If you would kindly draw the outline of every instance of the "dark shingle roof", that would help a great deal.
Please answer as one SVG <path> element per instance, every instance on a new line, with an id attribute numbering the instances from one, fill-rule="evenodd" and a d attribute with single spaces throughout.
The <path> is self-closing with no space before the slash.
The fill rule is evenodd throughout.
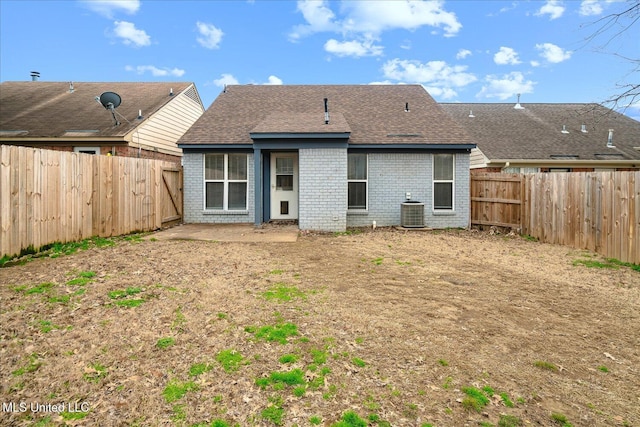
<path id="1" fill-rule="evenodd" d="M 221 93 L 205 113 L 179 141 L 179 145 L 218 144 L 252 144 L 250 132 L 261 131 L 275 133 L 298 133 L 351 132 L 349 144 L 471 144 L 470 138 L 438 105 L 421 85 L 285 85 L 279 86 L 257 85 L 233 85 L 227 87 L 226 92 Z M 328 106 L 331 119 L 329 125 L 324 124 L 324 98 L 328 98 Z M 411 112 L 404 112 L 407 102 Z"/>
<path id="2" fill-rule="evenodd" d="M 139 109 L 146 119 L 193 84 L 186 82 L 153 82 L 149 83 L 131 82 L 122 83 L 118 82 L 74 82 L 72 93 L 69 82 L 3 82 L 0 86 L 0 136 L 11 136 L 29 138 L 59 138 L 74 134 L 78 136 L 115 137 L 124 136 L 141 123 L 137 119 Z M 116 110 L 116 116 L 122 124 L 115 126 L 111 113 L 103 108 L 94 98 L 108 91 L 121 95 L 122 103 Z M 86 130 L 93 131 L 81 135 L 77 130 Z M 29 131 L 21 135 L 13 131 Z M 174 96 L 169 96 L 172 88 Z"/>
<path id="3" fill-rule="evenodd" d="M 514 104 L 451 103 L 439 105 L 464 128 L 486 157 L 490 159 L 541 159 L 548 160 L 552 157 L 574 156 L 581 160 L 596 160 L 608 157 L 631 160 L 640 159 L 640 151 L 633 147 L 640 147 L 640 122 L 596 104 L 521 104 L 525 109 L 514 109 Z M 613 140 L 615 148 L 607 148 L 608 129 L 614 129 Z M 586 125 L 586 133 L 581 131 L 582 124 Z M 561 133 L 564 125 L 568 133 Z M 471 110 L 475 118 L 468 117 Z"/>

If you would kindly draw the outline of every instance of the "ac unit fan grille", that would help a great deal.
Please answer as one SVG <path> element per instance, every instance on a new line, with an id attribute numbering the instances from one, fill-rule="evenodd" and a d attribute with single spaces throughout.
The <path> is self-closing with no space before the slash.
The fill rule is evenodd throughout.
<path id="1" fill-rule="evenodd" d="M 401 208 L 401 226 L 408 228 L 420 228 L 424 227 L 424 203 L 402 203 Z"/>

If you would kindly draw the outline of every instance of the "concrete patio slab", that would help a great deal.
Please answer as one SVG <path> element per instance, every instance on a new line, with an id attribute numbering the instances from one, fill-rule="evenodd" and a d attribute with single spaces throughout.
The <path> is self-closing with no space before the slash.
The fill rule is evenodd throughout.
<path id="1" fill-rule="evenodd" d="M 171 228 L 155 232 L 147 236 L 147 238 L 154 238 L 158 240 L 196 240 L 226 242 L 297 242 L 299 228 L 294 225 L 266 225 L 262 228 L 258 228 L 251 224 L 183 224 Z"/>

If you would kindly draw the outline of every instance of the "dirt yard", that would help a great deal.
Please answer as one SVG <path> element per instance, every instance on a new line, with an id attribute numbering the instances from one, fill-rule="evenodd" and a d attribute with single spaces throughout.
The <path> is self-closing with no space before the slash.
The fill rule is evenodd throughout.
<path id="1" fill-rule="evenodd" d="M 517 237 L 469 231 L 413 232 L 379 230 L 357 234 L 331 235 L 302 234 L 295 243 L 233 243 L 154 240 L 151 234 L 142 241 L 119 241 L 116 245 L 0 269 L 0 425 L 183 426 L 334 425 L 359 425 L 354 413 L 372 426 L 555 426 L 640 426 L 640 273 L 628 267 L 594 268 L 597 255 L 565 247 L 542 244 Z"/>

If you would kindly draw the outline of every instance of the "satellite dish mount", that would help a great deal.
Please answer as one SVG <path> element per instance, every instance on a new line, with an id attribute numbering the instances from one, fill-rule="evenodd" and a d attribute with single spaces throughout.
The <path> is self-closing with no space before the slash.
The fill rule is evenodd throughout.
<path id="1" fill-rule="evenodd" d="M 103 92 L 97 99 L 105 109 L 110 110 L 113 118 L 115 122 L 115 127 L 121 123 L 117 119 L 115 114 L 115 110 L 121 103 L 121 97 L 117 93 L 113 92 Z"/>

